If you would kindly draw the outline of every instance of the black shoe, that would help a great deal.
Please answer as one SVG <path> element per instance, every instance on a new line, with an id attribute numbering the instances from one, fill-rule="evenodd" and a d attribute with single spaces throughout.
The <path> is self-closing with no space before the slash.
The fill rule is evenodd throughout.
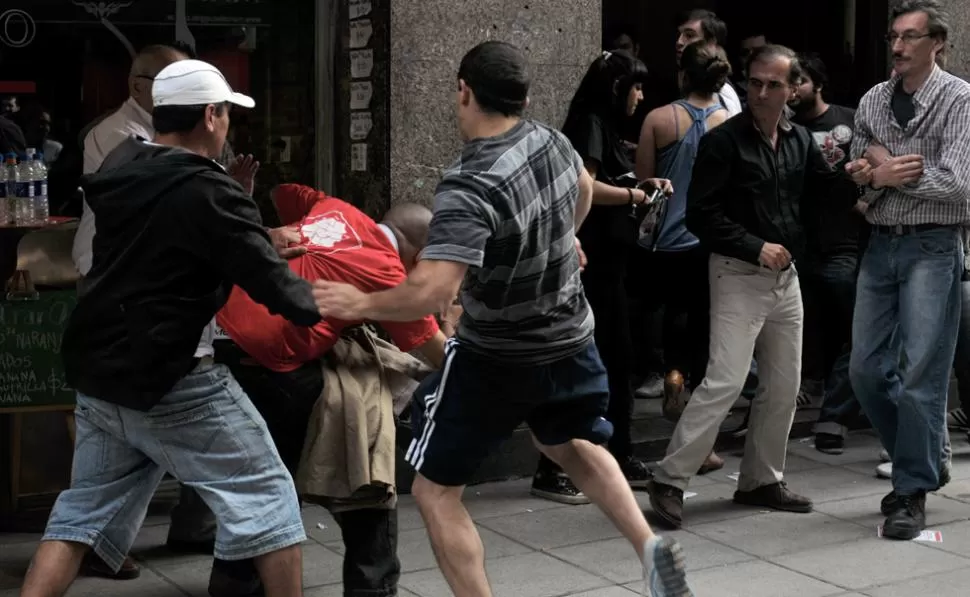
<path id="1" fill-rule="evenodd" d="M 839 455 L 844 453 L 844 438 L 840 435 L 825 433 L 816 433 L 815 438 L 815 447 L 817 451 L 827 454 L 834 455 Z"/>
<path id="2" fill-rule="evenodd" d="M 214 559 L 210 575 L 208 590 L 210 597 L 264 597 L 265 591 L 256 568 L 252 560 L 227 561 Z"/>
<path id="3" fill-rule="evenodd" d="M 762 486 L 750 491 L 736 491 L 733 498 L 735 503 L 743 505 L 762 507 L 782 511 L 798 513 L 810 513 L 813 509 L 813 502 L 808 498 L 795 494 L 789 490 L 784 482 L 781 482 Z"/>
<path id="4" fill-rule="evenodd" d="M 547 473 L 537 473 L 534 477 L 530 493 L 534 496 L 569 505 L 582 505 L 591 503 L 589 498 L 578 489 L 567 475 L 561 472 Z"/>
<path id="5" fill-rule="evenodd" d="M 649 483 L 647 487 L 649 494 L 651 507 L 662 520 L 675 529 L 681 528 L 683 519 L 684 492 L 678 488 L 655 481 Z"/>
<path id="6" fill-rule="evenodd" d="M 911 540 L 919 536 L 926 526 L 925 513 L 926 496 L 923 491 L 916 494 L 903 496 L 896 495 L 897 509 L 887 517 L 883 527 L 883 537 L 900 540 Z"/>
<path id="7" fill-rule="evenodd" d="M 882 515 L 887 517 L 893 514 L 899 507 L 897 495 L 895 491 L 891 491 L 880 501 L 880 511 Z"/>
<path id="8" fill-rule="evenodd" d="M 111 569 L 107 564 L 100 559 L 94 551 L 89 551 L 85 556 L 79 571 L 80 576 L 103 578 L 114 580 L 131 580 L 139 578 L 140 574 L 140 568 L 130 556 L 125 558 L 120 569 L 116 572 Z"/>
<path id="9" fill-rule="evenodd" d="M 653 478 L 652 472 L 646 463 L 642 460 L 632 457 L 620 463 L 620 467 L 631 488 L 636 489 L 646 489 L 647 485 Z"/>

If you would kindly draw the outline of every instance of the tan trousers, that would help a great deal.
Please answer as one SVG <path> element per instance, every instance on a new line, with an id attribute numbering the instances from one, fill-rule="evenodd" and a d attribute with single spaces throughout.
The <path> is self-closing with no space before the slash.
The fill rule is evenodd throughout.
<path id="1" fill-rule="evenodd" d="M 757 349 L 759 386 L 753 403 L 738 485 L 739 490 L 748 491 L 781 481 L 786 459 L 787 442 L 794 417 L 801 373 L 803 322 L 803 308 L 798 277 L 794 266 L 783 272 L 776 272 L 732 258 L 715 254 L 710 257 L 709 270 L 711 300 L 710 357 L 705 379 L 692 395 L 671 439 L 666 456 L 655 472 L 656 481 L 684 490 L 713 448 L 721 426 L 743 389 L 753 354 Z"/>

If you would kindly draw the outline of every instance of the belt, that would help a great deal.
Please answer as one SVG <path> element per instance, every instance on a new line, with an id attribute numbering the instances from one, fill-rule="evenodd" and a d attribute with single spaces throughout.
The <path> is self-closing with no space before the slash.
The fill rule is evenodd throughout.
<path id="1" fill-rule="evenodd" d="M 925 224 L 919 224 L 909 225 L 905 224 L 887 225 L 871 225 L 872 232 L 877 233 L 898 236 L 917 234 L 930 231 L 957 227 L 954 225 L 946 225 L 927 223 Z"/>

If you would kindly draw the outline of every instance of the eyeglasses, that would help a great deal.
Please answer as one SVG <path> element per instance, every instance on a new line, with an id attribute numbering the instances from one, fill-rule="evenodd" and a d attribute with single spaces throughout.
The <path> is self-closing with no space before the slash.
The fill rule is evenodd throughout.
<path id="1" fill-rule="evenodd" d="M 924 38 L 933 37 L 932 33 L 920 34 L 909 32 L 907 32 L 901 35 L 893 32 L 887 34 L 885 38 L 888 44 L 893 45 L 897 40 L 901 40 L 906 45 L 912 45 L 917 41 Z"/>

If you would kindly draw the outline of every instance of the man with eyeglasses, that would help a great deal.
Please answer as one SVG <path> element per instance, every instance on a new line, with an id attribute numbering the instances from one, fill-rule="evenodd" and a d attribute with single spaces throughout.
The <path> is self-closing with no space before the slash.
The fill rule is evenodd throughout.
<path id="1" fill-rule="evenodd" d="M 881 510 L 886 519 L 882 533 L 887 538 L 906 540 L 917 537 L 925 526 L 926 493 L 939 489 L 941 482 L 947 391 L 956 346 L 961 304 L 961 278 L 964 268 L 964 229 L 970 222 L 970 85 L 938 68 L 934 60 L 946 46 L 949 30 L 948 17 L 936 0 L 905 0 L 893 10 L 889 36 L 895 76 L 866 93 L 858 108 L 852 154 L 857 159 L 846 167 L 858 183 L 866 186 L 866 217 L 872 232 L 861 262 L 854 317 L 850 377 L 854 391 L 892 459 L 893 490 L 882 500 Z M 863 157 L 874 150 L 886 150 L 890 157 L 876 167 Z"/>

